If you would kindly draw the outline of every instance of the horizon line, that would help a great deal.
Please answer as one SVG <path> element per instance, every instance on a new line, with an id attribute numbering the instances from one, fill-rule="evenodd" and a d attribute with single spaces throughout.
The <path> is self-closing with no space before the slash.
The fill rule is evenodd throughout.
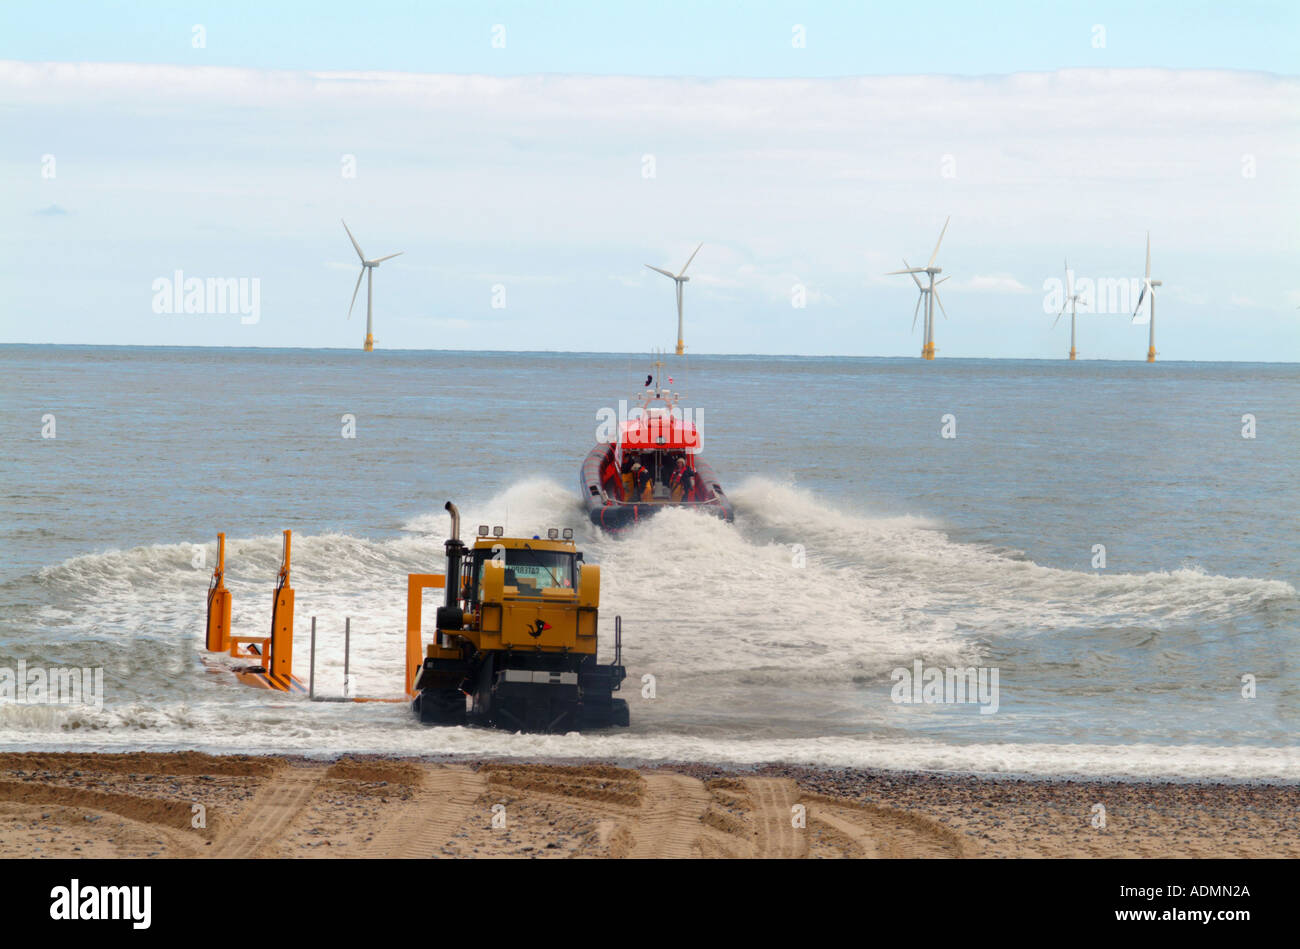
<path id="1" fill-rule="evenodd" d="M 361 347 L 258 346 L 158 344 L 49 343 L 0 342 L 0 348 L 39 347 L 115 349 L 236 350 L 366 353 Z M 589 350 L 562 350 L 452 349 L 395 347 L 375 350 L 371 353 L 446 353 L 527 355 L 670 356 L 677 358 L 675 353 L 664 352 L 657 354 L 650 350 L 611 351 Z M 698 352 L 682 356 L 762 358 L 927 360 L 917 355 L 883 355 L 824 353 Z M 1097 358 L 1071 360 L 1066 356 L 945 356 L 932 361 L 1028 361 L 1041 362 L 1146 363 L 1145 352 L 1131 359 Z M 1194 359 L 1167 359 L 1155 361 L 1170 364 L 1219 364 L 1230 363 L 1272 365 L 1300 365 L 1300 361 L 1227 359 L 1208 360 Z"/>

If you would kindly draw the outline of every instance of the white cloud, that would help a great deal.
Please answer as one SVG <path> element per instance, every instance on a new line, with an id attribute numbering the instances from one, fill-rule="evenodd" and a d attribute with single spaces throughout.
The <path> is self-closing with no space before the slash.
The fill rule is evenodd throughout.
<path id="1" fill-rule="evenodd" d="M 988 291 L 1004 293 L 1028 293 L 1033 292 L 1013 276 L 1002 274 L 976 275 L 965 281 L 954 281 L 951 289 L 956 289 L 976 291 Z"/>

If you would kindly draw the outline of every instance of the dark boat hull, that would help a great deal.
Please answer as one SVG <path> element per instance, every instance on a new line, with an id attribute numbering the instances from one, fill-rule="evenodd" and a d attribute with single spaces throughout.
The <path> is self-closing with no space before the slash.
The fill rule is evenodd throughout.
<path id="1" fill-rule="evenodd" d="M 579 489 L 589 517 L 593 524 L 611 531 L 626 529 L 668 507 L 697 509 L 729 521 L 735 519 L 732 504 L 722 488 L 716 474 L 709 464 L 697 455 L 694 459 L 694 467 L 705 498 L 695 501 L 628 501 L 619 497 L 619 485 L 605 477 L 611 466 L 613 446 L 608 444 L 597 444 L 584 460 L 579 479 Z"/>

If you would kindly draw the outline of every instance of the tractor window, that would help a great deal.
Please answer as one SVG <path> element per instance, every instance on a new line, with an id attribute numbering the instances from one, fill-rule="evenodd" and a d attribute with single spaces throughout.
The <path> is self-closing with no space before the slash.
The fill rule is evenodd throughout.
<path id="1" fill-rule="evenodd" d="M 523 549 L 508 549 L 504 551 L 505 565 L 505 585 L 516 587 L 518 596 L 542 596 L 544 589 L 553 587 L 571 590 L 575 581 L 574 555 L 566 552 Z M 485 552 L 476 557 L 475 594 L 481 589 L 483 563 L 492 556 Z"/>

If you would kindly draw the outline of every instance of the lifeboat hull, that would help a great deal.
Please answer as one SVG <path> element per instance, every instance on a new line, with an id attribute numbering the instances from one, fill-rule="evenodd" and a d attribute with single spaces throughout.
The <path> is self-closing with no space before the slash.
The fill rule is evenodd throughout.
<path id="1" fill-rule="evenodd" d="M 654 490 L 657 496 L 650 500 L 625 498 L 625 485 L 614 463 L 614 445 L 598 443 L 589 453 L 582 466 L 579 478 L 579 489 L 590 520 L 594 524 L 608 531 L 624 530 L 666 508 L 672 507 L 699 510 L 729 521 L 734 520 L 734 509 L 711 466 L 698 455 L 692 459 L 697 478 L 697 500 L 672 500 L 665 487 L 657 483 Z"/>

